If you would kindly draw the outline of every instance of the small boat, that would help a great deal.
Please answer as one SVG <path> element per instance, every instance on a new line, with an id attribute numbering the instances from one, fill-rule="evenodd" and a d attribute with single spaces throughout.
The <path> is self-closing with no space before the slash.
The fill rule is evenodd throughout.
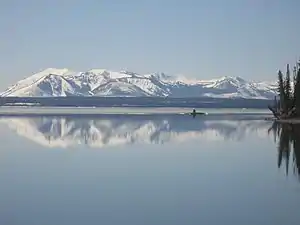
<path id="1" fill-rule="evenodd" d="M 205 115 L 208 113 L 202 112 L 196 112 L 196 111 L 194 108 L 193 111 L 189 114 L 192 115 L 194 117 L 197 115 Z"/>
<path id="2" fill-rule="evenodd" d="M 206 115 L 208 113 L 202 112 L 194 112 L 196 113 L 193 112 L 189 114 L 192 115 Z"/>

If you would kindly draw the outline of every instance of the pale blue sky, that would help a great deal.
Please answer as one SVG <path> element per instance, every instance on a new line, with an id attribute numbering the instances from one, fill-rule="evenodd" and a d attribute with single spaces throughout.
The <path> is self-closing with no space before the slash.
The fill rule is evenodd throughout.
<path id="1" fill-rule="evenodd" d="M 224 76 L 240 76 L 247 79 L 264 80 L 275 79 L 277 70 L 284 67 L 287 62 L 293 63 L 300 54 L 300 32 L 299 28 L 300 16 L 300 0 L 208 0 L 204 1 L 156 0 L 148 1 L 144 0 L 109 0 L 105 1 L 97 0 L 26 0 L 2 0 L 0 4 L 0 26 L 1 30 L 0 41 L 0 88 L 2 89 L 22 78 L 47 67 L 68 68 L 82 71 L 92 68 L 104 68 L 114 70 L 126 69 L 137 72 L 146 73 L 159 71 L 174 74 L 184 74 L 190 77 L 209 78 Z"/>

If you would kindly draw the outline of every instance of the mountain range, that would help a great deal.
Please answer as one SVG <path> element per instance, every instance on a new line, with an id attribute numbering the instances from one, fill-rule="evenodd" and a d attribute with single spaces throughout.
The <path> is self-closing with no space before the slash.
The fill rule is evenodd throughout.
<path id="1" fill-rule="evenodd" d="M 240 115 L 241 119 L 237 116 L 231 118 L 219 116 L 209 116 L 205 119 L 196 120 L 192 118 L 188 119 L 173 115 L 174 116 L 167 115 L 151 116 L 139 115 L 120 117 L 104 115 L 98 118 L 76 117 L 72 116 L 66 117 L 4 117 L 0 119 L 1 123 L 6 125 L 17 134 L 43 146 L 51 148 L 66 148 L 84 145 L 90 148 L 98 148 L 136 144 L 140 143 L 147 144 L 162 144 L 176 142 L 184 142 L 193 140 L 213 141 L 224 140 L 231 140 L 238 141 L 249 135 L 253 134 L 265 139 L 268 135 L 268 129 L 271 125 L 269 121 L 263 121 L 258 118 L 250 118 Z"/>
<path id="2" fill-rule="evenodd" d="M 236 77 L 224 76 L 217 79 L 205 80 L 192 80 L 184 77 L 172 76 L 162 73 L 145 74 L 143 75 L 137 73 L 126 71 L 115 72 L 103 69 L 95 69 L 84 72 L 78 72 L 67 69 L 48 68 L 38 73 L 32 75 L 7 88 L 1 95 L 3 97 L 53 97 L 76 96 L 94 96 L 117 97 L 200 97 L 227 98 L 267 99 L 272 99 L 276 94 L 276 82 L 260 82 L 248 81 L 240 77 Z"/>

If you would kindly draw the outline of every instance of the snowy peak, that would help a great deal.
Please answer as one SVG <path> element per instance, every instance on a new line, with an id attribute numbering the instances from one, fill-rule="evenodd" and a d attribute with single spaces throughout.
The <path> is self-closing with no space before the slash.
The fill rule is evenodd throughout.
<path id="1" fill-rule="evenodd" d="M 21 92 L 24 90 L 25 94 L 26 93 L 26 89 L 29 88 L 36 83 L 42 82 L 47 79 L 50 75 L 55 75 L 60 77 L 74 73 L 68 69 L 64 68 L 65 69 L 48 68 L 31 76 L 24 79 L 18 82 L 10 87 L 0 95 L 5 96 L 9 95 L 8 96 L 15 92 Z"/>
<path id="2" fill-rule="evenodd" d="M 7 89 L 0 95 L 5 96 L 17 96 L 21 97 L 34 96 L 91 96 L 137 97 L 142 96 L 165 97 L 208 97 L 231 98 L 235 97 L 242 98 L 267 99 L 273 98 L 276 93 L 276 87 L 265 82 L 256 83 L 247 81 L 240 77 L 236 77 L 224 76 L 218 79 L 206 80 L 189 79 L 183 76 L 173 76 L 163 73 L 153 73 L 144 75 L 129 71 L 122 71 L 118 72 L 102 69 L 93 69 L 83 72 L 77 72 L 67 69 L 61 69 L 49 68 L 18 82 Z"/>
<path id="3" fill-rule="evenodd" d="M 211 80 L 211 84 L 207 85 L 207 87 L 215 88 L 224 89 L 235 87 L 237 88 L 242 86 L 246 84 L 248 84 L 248 82 L 240 77 L 235 77 L 225 76 L 218 79 L 215 79 Z"/>

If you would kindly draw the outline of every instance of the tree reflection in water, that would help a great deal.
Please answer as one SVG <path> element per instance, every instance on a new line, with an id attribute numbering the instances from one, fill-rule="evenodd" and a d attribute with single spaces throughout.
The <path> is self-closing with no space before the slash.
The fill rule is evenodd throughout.
<path id="1" fill-rule="evenodd" d="M 300 124 L 296 124 L 280 123 L 274 122 L 272 126 L 269 130 L 269 133 L 273 132 L 274 139 L 277 144 L 278 142 L 278 168 L 285 167 L 286 175 L 290 174 L 289 173 L 289 166 L 291 159 L 291 154 L 292 156 L 292 164 L 293 172 L 299 179 L 300 175 Z"/>

